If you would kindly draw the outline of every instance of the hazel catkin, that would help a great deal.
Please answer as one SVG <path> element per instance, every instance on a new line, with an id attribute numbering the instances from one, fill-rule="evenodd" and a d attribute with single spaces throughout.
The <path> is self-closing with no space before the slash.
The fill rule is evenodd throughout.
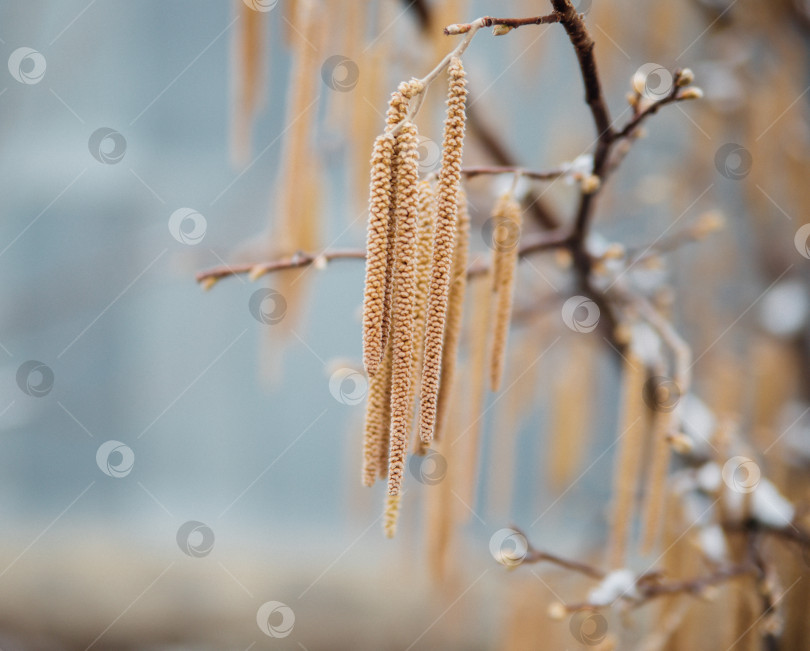
<path id="1" fill-rule="evenodd" d="M 442 163 L 437 186 L 437 216 L 434 240 L 433 265 L 428 302 L 426 321 L 425 349 L 420 397 L 420 436 L 423 442 L 429 443 L 434 434 L 442 361 L 442 352 L 446 320 L 447 306 L 452 269 L 453 250 L 455 243 L 463 141 L 466 120 L 465 107 L 467 93 L 464 71 L 459 58 L 453 58 L 448 69 L 450 82 L 442 150 Z"/>

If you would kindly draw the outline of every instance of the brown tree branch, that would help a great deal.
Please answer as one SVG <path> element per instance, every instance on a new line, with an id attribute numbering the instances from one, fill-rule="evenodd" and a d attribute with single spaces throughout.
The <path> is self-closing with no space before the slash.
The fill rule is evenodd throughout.
<path id="1" fill-rule="evenodd" d="M 484 27 L 503 26 L 512 29 L 518 28 L 522 26 L 532 25 L 549 24 L 560 22 L 563 17 L 556 11 L 550 14 L 533 17 L 521 18 L 498 18 L 487 16 L 478 19 Z M 473 29 L 473 23 L 459 23 L 446 26 L 443 32 L 447 35 L 455 35 L 464 34 Z"/>
<path id="2" fill-rule="evenodd" d="M 474 102 L 470 101 L 467 108 L 468 125 L 480 144 L 491 157 L 496 164 L 503 166 L 513 166 L 516 160 L 501 139 L 482 119 L 479 114 L 474 108 Z M 560 228 L 561 221 L 539 196 L 529 194 L 528 203 L 535 221 L 542 227 L 549 230 Z"/>

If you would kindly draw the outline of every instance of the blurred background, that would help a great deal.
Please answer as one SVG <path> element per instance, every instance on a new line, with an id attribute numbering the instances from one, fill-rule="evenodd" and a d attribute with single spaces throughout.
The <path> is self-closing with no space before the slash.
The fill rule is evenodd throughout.
<path id="1" fill-rule="evenodd" d="M 424 507 L 441 488 L 412 465 L 398 535 L 392 542 L 381 534 L 382 487 L 360 489 L 361 438 L 366 384 L 359 370 L 363 262 L 346 260 L 260 279 L 226 278 L 204 293 L 194 274 L 212 266 L 259 263 L 303 249 L 308 252 L 364 246 L 368 156 L 373 139 L 382 129 L 387 97 L 400 80 L 426 74 L 459 38 L 442 36 L 442 26 L 489 14 L 517 17 L 549 13 L 546 2 L 250 1 L 0 0 L 0 47 L 9 67 L 0 74 L 0 179 L 4 215 L 0 227 L 0 558 L 0 648 L 5 649 L 539 649 L 526 626 L 544 617 L 549 600 L 574 598 L 560 572 L 531 567 L 507 573 L 489 553 L 493 534 L 515 522 L 547 548 L 579 558 L 597 551 L 604 532 L 617 416 L 617 357 L 597 331 L 586 346 L 587 375 L 568 379 L 564 393 L 588 418 L 582 454 L 568 477 L 549 479 L 553 392 L 572 364 L 571 348 L 550 343 L 585 336 L 565 329 L 559 307 L 577 289 L 562 261 L 537 257 L 521 268 L 518 307 L 528 315 L 516 325 L 506 391 L 487 399 L 476 489 L 449 498 L 460 516 L 445 549 L 443 579 L 438 583 L 424 520 L 438 517 Z M 807 500 L 808 402 L 808 144 L 807 3 L 715 0 L 635 3 L 580 0 L 593 36 L 607 100 L 619 126 L 629 119 L 630 78 L 644 64 L 692 68 L 705 99 L 667 107 L 651 120 L 602 195 L 594 227 L 599 237 L 639 249 L 714 209 L 725 216 L 723 233 L 672 252 L 661 270 L 672 293 L 671 318 L 693 347 L 697 392 L 715 411 L 733 415 L 755 447 L 770 449 L 761 464 L 796 501 Z M 517 164 L 548 170 L 588 152 L 595 138 L 573 51 L 561 27 L 524 27 L 500 38 L 479 32 L 465 56 L 471 92 L 466 164 Z M 438 83 L 419 117 L 423 173 L 437 170 L 443 91 Z M 474 220 L 473 250 L 488 253 L 482 229 L 502 180 L 482 177 L 467 182 Z M 577 190 L 563 179 L 533 188 L 546 210 L 570 220 Z M 556 648 L 586 648 L 564 621 L 547 639 Z M 291 241 L 291 201 L 317 236 Z M 259 309 L 265 287 L 282 293 L 272 319 Z M 525 350 L 540 360 L 526 377 Z"/>

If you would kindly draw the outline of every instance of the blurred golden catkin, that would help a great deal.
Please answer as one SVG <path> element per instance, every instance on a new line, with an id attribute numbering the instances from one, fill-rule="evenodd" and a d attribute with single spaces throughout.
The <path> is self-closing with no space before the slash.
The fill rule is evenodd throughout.
<path id="1" fill-rule="evenodd" d="M 467 395 L 469 396 L 466 412 L 469 421 L 461 436 L 467 439 L 465 443 L 467 457 L 463 465 L 464 475 L 461 483 L 467 500 L 471 504 L 475 502 L 478 474 L 480 443 L 486 392 L 486 374 L 488 367 L 487 344 L 491 319 L 490 301 L 491 291 L 491 270 L 471 280 L 471 321 L 469 370 Z"/>
<path id="2" fill-rule="evenodd" d="M 463 140 L 465 125 L 465 105 L 467 93 L 464 71 L 460 59 L 454 57 L 448 69 L 450 82 L 442 150 L 442 164 L 437 187 L 437 219 L 434 242 L 433 265 L 427 312 L 424 361 L 420 397 L 420 436 L 426 444 L 432 439 L 434 431 L 442 362 L 442 351 L 456 230 Z"/>
<path id="3" fill-rule="evenodd" d="M 464 191 L 459 191 L 459 199 L 458 218 L 455 249 L 453 256 L 453 269 L 449 292 L 442 358 L 441 380 L 437 402 L 437 412 L 434 438 L 438 439 L 443 431 L 448 411 L 448 405 L 455 381 L 455 371 L 463 321 L 464 300 L 467 284 L 467 269 L 469 257 L 470 220 Z"/>
<path id="4" fill-rule="evenodd" d="M 615 569 L 623 567 L 626 552 L 629 544 L 634 507 L 636 489 L 638 481 L 645 428 L 645 406 L 643 400 L 643 390 L 646 377 L 646 371 L 640 359 L 631 351 L 627 355 L 623 364 L 622 408 L 621 412 L 617 446 L 618 450 L 613 477 L 612 513 L 608 547 L 610 568 Z"/>
<path id="5" fill-rule="evenodd" d="M 521 205 L 511 197 L 507 197 L 503 202 L 499 201 L 493 216 L 494 227 L 492 236 L 493 250 L 493 278 L 495 293 L 494 322 L 491 355 L 490 380 L 490 388 L 494 391 L 499 390 L 502 379 L 512 308 L 518 253 L 518 246 L 522 217 Z"/>
<path id="6" fill-rule="evenodd" d="M 263 64 L 263 45 L 264 13 L 253 10 L 245 3 L 240 3 L 240 22 L 234 47 L 233 65 L 234 69 L 234 103 L 231 124 L 231 157 L 234 162 L 241 165 L 247 162 L 250 154 L 250 142 L 255 113 L 264 90 L 264 84 L 262 80 Z"/>
<path id="7" fill-rule="evenodd" d="M 641 551 L 644 554 L 650 553 L 657 541 L 666 503 L 666 483 L 671 447 L 668 437 L 671 433 L 675 424 L 674 411 L 661 409 L 653 414 L 653 419 L 650 463 L 645 482 L 645 499 L 642 512 Z"/>
<path id="8" fill-rule="evenodd" d="M 595 358 L 598 352 L 591 341 L 578 338 L 570 343 L 565 351 L 564 361 L 557 377 L 551 387 L 551 414 L 550 441 L 544 454 L 550 485 L 555 494 L 561 494 L 574 479 L 588 448 L 588 438 L 592 417 L 591 410 L 583 409 L 583 405 L 596 404 L 597 397 L 593 395 L 594 384 Z"/>

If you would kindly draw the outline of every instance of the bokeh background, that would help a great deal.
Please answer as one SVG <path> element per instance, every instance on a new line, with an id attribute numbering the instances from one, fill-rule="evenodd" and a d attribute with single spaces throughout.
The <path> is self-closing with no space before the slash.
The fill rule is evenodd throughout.
<path id="1" fill-rule="evenodd" d="M 583 473 L 563 491 L 547 482 L 548 396 L 570 361 L 562 348 L 541 359 L 530 385 L 519 356 L 510 363 L 510 389 L 491 401 L 484 419 L 481 481 L 473 499 L 462 500 L 469 516 L 452 541 L 450 578 L 435 584 L 423 533 L 424 503 L 438 488 L 410 477 L 398 537 L 389 542 L 381 534 L 382 487 L 359 488 L 364 380 L 351 374 L 359 365 L 363 263 L 349 260 L 295 272 L 282 327 L 264 324 L 250 309 L 252 295 L 275 281 L 228 277 L 206 293 L 195 283 L 195 273 L 210 266 L 267 261 L 274 245 L 291 87 L 316 84 L 318 101 L 311 124 L 312 169 L 295 183 L 303 195 L 317 186 L 322 248 L 363 247 L 366 162 L 372 138 L 382 128 L 386 97 L 398 81 L 427 72 L 456 39 L 440 35 L 442 25 L 488 14 L 519 16 L 550 12 L 544 2 L 428 1 L 429 24 L 415 7 L 392 0 L 314 3 L 329 34 L 315 48 L 316 78 L 301 81 L 291 74 L 290 46 L 297 33 L 292 2 L 258 2 L 263 49 L 255 109 L 239 108 L 240 51 L 248 7 L 239 1 L 0 0 L 0 50 L 10 65 L 0 73 L 0 182 L 3 216 L 0 226 L 0 590 L 0 646 L 4 649 L 447 649 L 540 648 L 509 636 L 514 618 L 539 619 L 562 578 L 533 568 L 508 572 L 494 562 L 488 544 L 494 532 L 516 522 L 547 547 L 575 557 L 598 549 L 609 495 L 617 398 L 617 358 L 598 336 L 581 408 L 591 416 Z M 808 423 L 785 414 L 805 414 L 809 251 L 800 231 L 808 219 L 807 5 L 740 1 L 593 2 L 577 5 L 588 16 L 608 101 L 619 124 L 630 116 L 625 98 L 633 74 L 642 64 L 692 68 L 705 100 L 668 108 L 652 119 L 602 198 L 595 228 L 604 239 L 639 248 L 711 209 L 724 213 L 725 232 L 669 257 L 674 320 L 695 349 L 697 388 L 740 420 L 754 441 L 784 440 L 767 463 L 779 477 L 787 456 L 806 469 Z M 480 32 L 465 55 L 476 119 L 464 157 L 470 165 L 497 162 L 481 133 L 489 131 L 515 163 L 546 170 L 588 151 L 594 136 L 572 50 L 560 26 L 525 27 L 499 39 Z M 536 332 L 518 325 L 515 340 L 572 336 L 560 323 L 559 305 L 575 289 L 567 271 L 551 260 L 522 268 L 521 308 L 548 315 Z M 480 231 L 500 181 L 482 179 L 469 182 L 476 251 L 488 252 Z M 420 117 L 428 172 L 440 137 L 442 91 L 437 87 Z M 295 614 L 291 634 L 272 639 L 257 626 L 257 610 L 275 600 Z M 568 220 L 576 190 L 561 180 L 542 190 L 544 202 Z M 499 438 L 505 418 L 515 418 L 515 391 L 523 407 L 508 443 Z M 562 624 L 555 648 L 586 648 Z M 340 370 L 350 385 L 329 383 Z"/>

